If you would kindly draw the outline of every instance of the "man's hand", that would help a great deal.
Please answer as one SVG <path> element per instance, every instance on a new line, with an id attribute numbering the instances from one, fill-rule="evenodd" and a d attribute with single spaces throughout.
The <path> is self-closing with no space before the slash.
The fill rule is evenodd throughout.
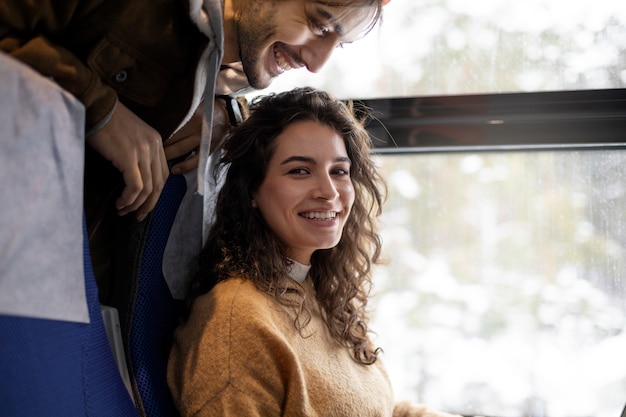
<path id="1" fill-rule="evenodd" d="M 87 142 L 99 153 L 111 162 L 122 173 L 125 186 L 121 195 L 116 202 L 116 207 L 119 215 L 124 215 L 136 210 L 136 218 L 141 222 L 155 206 L 169 174 L 162 142 L 160 134 L 119 102 L 109 122 L 99 131 L 87 138 Z"/>
<path id="2" fill-rule="evenodd" d="M 203 115 L 203 107 L 202 103 L 195 112 L 187 124 L 180 129 L 165 142 L 165 154 L 168 161 L 185 155 L 199 148 L 201 142 Z M 223 100 L 218 98 L 214 103 L 213 123 L 211 145 L 211 152 L 221 145 L 230 128 L 226 109 Z M 199 156 L 197 151 L 193 156 L 173 166 L 172 171 L 173 174 L 184 174 L 197 168 Z"/>

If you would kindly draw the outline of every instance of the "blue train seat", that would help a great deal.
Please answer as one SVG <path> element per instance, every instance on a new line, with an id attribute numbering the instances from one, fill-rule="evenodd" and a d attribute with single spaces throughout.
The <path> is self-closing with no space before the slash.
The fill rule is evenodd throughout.
<path id="1" fill-rule="evenodd" d="M 173 298 L 162 272 L 163 253 L 179 206 L 187 188 L 184 176 L 169 176 L 159 200 L 153 212 L 141 224 L 130 217 L 128 223 L 129 235 L 123 236 L 129 246 L 124 249 L 125 256 L 115 262 L 124 264 L 123 279 L 116 279 L 113 305 L 119 310 L 129 374 L 137 408 L 141 416 L 158 417 L 174 417 L 178 415 L 166 382 L 167 361 L 173 332 L 178 322 L 183 302 Z"/>
<path id="2" fill-rule="evenodd" d="M 75 416 L 130 417 L 138 415 L 132 400 L 122 380 L 111 351 L 101 315 L 98 292 L 90 261 L 89 250 L 85 231 L 84 246 L 85 283 L 90 323 L 82 323 L 2 315 L 0 321 L 0 414 L 4 417 L 39 416 Z"/>
<path id="3" fill-rule="evenodd" d="M 2 205 L 0 224 L 0 414 L 4 417 L 31 416 L 95 416 L 128 417 L 137 416 L 137 410 L 122 379 L 110 347 L 100 308 L 98 292 L 91 261 L 83 211 L 84 106 L 49 79 L 4 53 L 0 53 L 0 186 L 0 201 Z"/>

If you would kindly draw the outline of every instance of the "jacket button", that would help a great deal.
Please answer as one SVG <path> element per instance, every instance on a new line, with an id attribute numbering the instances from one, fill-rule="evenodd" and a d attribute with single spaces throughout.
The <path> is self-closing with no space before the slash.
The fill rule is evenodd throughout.
<path id="1" fill-rule="evenodd" d="M 116 82 L 121 83 L 127 80 L 128 76 L 127 72 L 125 70 L 121 70 L 115 74 L 114 79 Z"/>

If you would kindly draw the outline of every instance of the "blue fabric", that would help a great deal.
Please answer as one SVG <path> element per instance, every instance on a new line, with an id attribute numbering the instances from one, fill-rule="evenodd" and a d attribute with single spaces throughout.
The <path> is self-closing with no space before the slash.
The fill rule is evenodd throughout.
<path id="1" fill-rule="evenodd" d="M 163 275 L 162 268 L 163 253 L 180 203 L 186 191 L 186 183 L 183 176 L 170 176 L 167 181 L 150 221 L 150 228 L 144 245 L 141 252 L 141 264 L 136 289 L 130 332 L 131 380 L 133 378 L 141 398 L 141 407 L 145 415 L 150 417 L 178 415 L 172 400 L 166 381 L 167 361 L 173 332 L 177 324 L 182 302 L 173 299 Z"/>
<path id="2" fill-rule="evenodd" d="M 90 320 L 90 324 L 9 316 L 0 316 L 0 417 L 43 416 L 98 416 L 125 417 L 137 416 L 137 412 L 123 383 L 111 352 L 100 312 L 97 289 L 91 265 L 86 233 L 83 226 L 85 284 Z"/>

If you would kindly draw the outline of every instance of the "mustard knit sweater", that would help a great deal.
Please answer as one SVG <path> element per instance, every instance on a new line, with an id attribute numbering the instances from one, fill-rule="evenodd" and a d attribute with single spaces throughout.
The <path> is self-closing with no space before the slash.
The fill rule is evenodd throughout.
<path id="1" fill-rule="evenodd" d="M 294 326 L 296 297 L 293 306 L 286 306 L 259 290 L 250 281 L 234 278 L 222 282 L 195 301 L 188 321 L 177 330 L 168 365 L 168 381 L 173 397 L 182 416 L 265 417 L 281 416 L 296 417 L 349 417 L 426 417 L 447 415 L 423 407 L 406 404 L 394 405 L 390 383 L 380 359 L 373 365 L 360 365 L 352 360 L 350 350 L 338 344 L 330 335 L 318 311 L 314 311 L 310 322 L 301 333 Z M 311 280 L 307 279 L 303 285 L 308 297 L 315 296 Z"/>

